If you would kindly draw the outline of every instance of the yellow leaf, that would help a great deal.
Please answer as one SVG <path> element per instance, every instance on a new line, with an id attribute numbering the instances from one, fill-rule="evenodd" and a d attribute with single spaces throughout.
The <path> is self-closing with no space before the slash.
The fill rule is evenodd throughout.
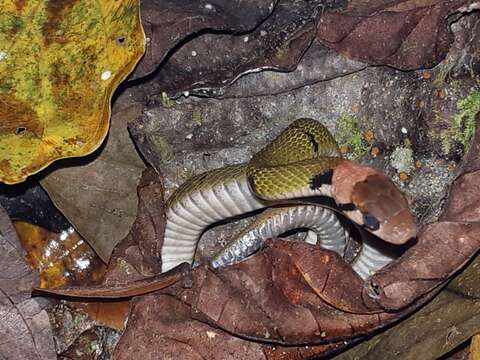
<path id="1" fill-rule="evenodd" d="M 140 21 L 138 0 L 49 0 L 0 0 L 0 181 L 7 183 L 22 182 L 27 176 L 39 171 L 57 159 L 87 155 L 100 146 L 108 131 L 110 112 L 110 100 L 113 92 L 132 70 L 144 52 L 145 38 Z"/>

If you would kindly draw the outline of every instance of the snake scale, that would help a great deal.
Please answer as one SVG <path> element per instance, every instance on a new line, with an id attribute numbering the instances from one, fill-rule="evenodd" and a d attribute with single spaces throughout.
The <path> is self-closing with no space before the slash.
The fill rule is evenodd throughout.
<path id="1" fill-rule="evenodd" d="M 342 158 L 336 141 L 327 129 L 316 120 L 304 118 L 294 121 L 273 141 L 253 156 L 249 162 L 211 170 L 193 177 L 179 187 L 168 200 L 166 206 L 166 216 L 167 220 L 163 245 L 161 249 L 162 271 L 166 271 L 183 262 L 192 263 L 198 241 L 207 227 L 217 222 L 264 208 L 279 207 L 267 210 L 255 227 L 244 230 L 230 245 L 210 262 L 213 267 L 239 260 L 257 249 L 266 237 L 274 237 L 291 228 L 308 227 L 318 234 L 318 244 L 339 253 L 343 252 L 347 235 L 332 210 L 316 205 L 306 204 L 304 199 L 314 197 L 328 197 L 337 205 L 335 210 L 387 243 L 401 245 L 416 235 L 416 225 L 405 197 L 386 176 L 377 170 Z M 355 260 L 352 268 L 365 279 L 372 270 L 376 270 L 392 259 L 384 256 L 369 244 L 364 244 L 359 261 Z M 309 231 L 310 242 L 316 242 Z M 260 231 L 262 226 L 270 231 Z"/>

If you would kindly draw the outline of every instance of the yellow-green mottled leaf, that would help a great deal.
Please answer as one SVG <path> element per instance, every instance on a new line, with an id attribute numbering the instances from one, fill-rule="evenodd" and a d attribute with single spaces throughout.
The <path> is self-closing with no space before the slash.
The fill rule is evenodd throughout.
<path id="1" fill-rule="evenodd" d="M 0 181 L 7 183 L 22 182 L 28 175 L 38 172 L 57 159 L 86 155 L 95 150 L 105 138 L 109 125 L 111 95 L 120 82 L 130 73 L 144 52 L 145 38 L 139 17 L 139 0 L 49 0 L 0 0 Z"/>

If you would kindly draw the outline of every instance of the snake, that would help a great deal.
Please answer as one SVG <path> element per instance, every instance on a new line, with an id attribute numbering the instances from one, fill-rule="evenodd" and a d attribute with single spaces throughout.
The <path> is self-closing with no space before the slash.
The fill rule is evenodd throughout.
<path id="1" fill-rule="evenodd" d="M 229 244 L 215 255 L 209 262 L 210 266 L 215 269 L 237 262 L 244 259 L 259 250 L 268 238 L 276 238 L 294 229 L 308 229 L 304 241 L 313 245 L 319 245 L 323 248 L 334 252 L 345 258 L 346 245 L 350 241 L 354 241 L 350 234 L 349 227 L 340 221 L 337 213 L 326 207 L 313 204 L 305 204 L 286 207 L 276 207 L 267 209 L 253 222 L 242 230 L 239 234 L 235 235 Z M 384 244 L 380 244 L 361 232 L 362 245 L 360 251 L 351 263 L 352 270 L 361 278 L 365 280 L 390 263 L 398 257 L 399 252 L 392 249 Z"/>
<path id="2" fill-rule="evenodd" d="M 199 239 L 205 230 L 213 224 L 262 209 L 278 207 L 305 206 L 308 199 L 326 199 L 334 204 L 334 208 L 324 207 L 324 218 L 330 212 L 339 212 L 355 224 L 387 243 L 401 245 L 416 236 L 416 223 L 409 209 L 407 198 L 386 175 L 374 168 L 343 158 L 334 137 L 323 124 L 313 119 L 303 118 L 294 121 L 271 142 L 253 156 L 248 162 L 215 169 L 193 176 L 175 190 L 166 203 L 166 222 L 163 243 L 160 250 L 162 273 L 184 262 L 192 264 Z M 337 241 L 337 252 L 344 246 L 345 233 L 338 242 L 333 234 L 328 241 L 320 239 L 319 245 Z M 338 221 L 332 220 L 328 224 L 338 228 L 330 233 L 340 233 Z M 373 254 L 367 244 L 367 257 Z M 240 261 L 244 253 L 234 261 Z"/>

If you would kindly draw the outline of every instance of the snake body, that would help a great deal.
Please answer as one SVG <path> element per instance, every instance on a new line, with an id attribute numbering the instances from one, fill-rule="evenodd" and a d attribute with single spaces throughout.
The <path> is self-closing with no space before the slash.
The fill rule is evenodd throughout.
<path id="1" fill-rule="evenodd" d="M 267 207 L 284 203 L 288 200 L 314 196 L 329 196 L 340 206 L 345 208 L 344 214 L 358 224 L 365 227 L 386 241 L 397 244 L 405 242 L 417 232 L 405 198 L 385 176 L 377 171 L 342 159 L 337 144 L 329 131 L 314 119 L 299 119 L 292 123 L 270 144 L 253 156 L 250 162 L 208 171 L 192 178 L 177 189 L 166 203 L 166 214 L 167 220 L 163 245 L 161 251 L 162 271 L 166 271 L 183 262 L 192 262 L 196 247 L 202 233 L 207 227 L 216 222 Z"/>
<path id="2" fill-rule="evenodd" d="M 295 229 L 304 228 L 309 230 L 305 239 L 306 242 L 319 245 L 326 249 L 334 251 L 343 257 L 348 236 L 348 231 L 341 224 L 334 211 L 324 207 L 313 205 L 299 205 L 295 206 L 276 208 L 272 208 L 265 210 L 257 220 L 242 230 L 240 234 L 236 235 L 232 241 L 210 261 L 210 265 L 214 268 L 218 268 L 240 260 L 252 254 L 260 248 L 268 238 L 275 238 L 290 230 Z"/>
<path id="3" fill-rule="evenodd" d="M 162 272 L 166 271 L 183 262 L 192 262 L 198 240 L 203 232 L 208 226 L 221 220 L 247 213 L 266 207 L 267 203 L 254 195 L 250 189 L 246 173 L 248 165 L 240 164 L 209 171 L 178 189 L 167 202 L 166 209 L 167 224 L 165 230 L 164 242 L 161 250 Z"/>
<path id="4" fill-rule="evenodd" d="M 337 253 L 341 256 L 345 256 L 345 248 L 350 236 L 349 232 L 339 220 L 335 212 L 327 208 L 309 204 L 268 209 L 254 222 L 241 231 L 238 235 L 234 236 L 233 240 L 210 261 L 210 267 L 215 268 L 222 267 L 246 258 L 262 247 L 267 239 L 277 237 L 290 230 L 302 228 L 308 229 L 305 242 L 315 245 L 319 245 L 323 248 Z M 351 264 L 352 270 L 365 280 L 397 258 L 397 255 L 392 253 L 390 249 L 380 246 L 367 236 L 362 236 L 362 248 Z"/>

